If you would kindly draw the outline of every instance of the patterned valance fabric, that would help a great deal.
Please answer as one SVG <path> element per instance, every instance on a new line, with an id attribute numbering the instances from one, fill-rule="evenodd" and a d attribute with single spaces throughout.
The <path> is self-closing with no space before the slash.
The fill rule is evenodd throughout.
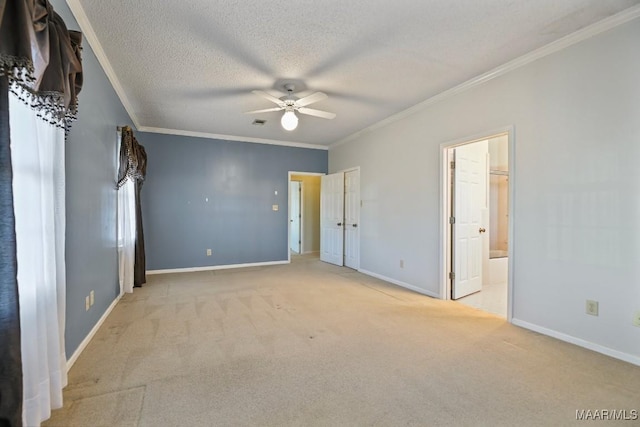
<path id="1" fill-rule="evenodd" d="M 134 136 L 132 129 L 128 126 L 124 126 L 121 130 L 121 141 L 119 157 L 119 166 L 117 187 L 121 187 L 128 178 L 135 182 L 143 183 L 146 173 L 146 168 L 147 156 L 144 147 L 140 145 Z"/>
<path id="2" fill-rule="evenodd" d="M 0 75 L 8 78 L 11 90 L 38 112 L 39 116 L 55 125 L 68 130 L 77 113 L 77 96 L 82 86 L 81 42 L 82 36 L 80 32 L 68 30 L 63 20 L 53 9 L 48 0 L 0 0 Z"/>

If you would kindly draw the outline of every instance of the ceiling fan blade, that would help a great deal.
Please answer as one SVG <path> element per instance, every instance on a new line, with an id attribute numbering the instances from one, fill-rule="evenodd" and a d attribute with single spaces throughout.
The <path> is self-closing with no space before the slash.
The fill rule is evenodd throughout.
<path id="1" fill-rule="evenodd" d="M 296 105 L 303 107 L 307 105 L 309 105 L 313 103 L 318 102 L 327 98 L 326 94 L 322 92 L 315 92 L 315 93 L 297 100 Z"/>
<path id="2" fill-rule="evenodd" d="M 280 106 L 284 106 L 284 102 L 281 100 L 263 91 L 258 90 L 254 90 L 251 92 L 262 97 Z"/>
<path id="3" fill-rule="evenodd" d="M 245 112 L 245 114 L 251 114 L 262 113 L 278 111 L 282 110 L 283 109 L 279 107 L 274 107 L 272 108 L 264 109 Z"/>
<path id="4" fill-rule="evenodd" d="M 309 115 L 326 119 L 332 119 L 336 117 L 336 114 L 334 113 L 308 108 L 303 107 L 296 110 L 299 112 L 303 114 Z"/>

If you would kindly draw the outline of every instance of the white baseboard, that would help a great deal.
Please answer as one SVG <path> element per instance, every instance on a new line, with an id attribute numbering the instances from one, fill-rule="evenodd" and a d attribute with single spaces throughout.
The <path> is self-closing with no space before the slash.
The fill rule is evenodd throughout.
<path id="1" fill-rule="evenodd" d="M 321 252 L 319 251 L 304 251 L 306 252 L 301 253 L 305 255 L 318 254 Z"/>
<path id="2" fill-rule="evenodd" d="M 612 357 L 635 365 L 640 366 L 640 357 L 622 352 L 597 344 L 578 338 L 550 329 L 515 318 L 511 319 L 513 324 L 560 340 Z"/>
<path id="3" fill-rule="evenodd" d="M 179 273 L 193 272 L 206 271 L 228 269 L 265 266 L 287 264 L 290 262 L 287 260 L 282 261 L 274 261 L 253 263 L 235 264 L 222 265 L 210 266 L 199 267 L 183 268 L 172 269 L 150 270 L 146 271 L 146 274 L 152 275 L 156 274 Z"/>
<path id="4" fill-rule="evenodd" d="M 440 299 L 439 295 L 433 292 L 426 290 L 417 287 L 401 281 L 397 280 L 363 269 L 359 269 L 358 271 L 366 275 L 377 278 L 382 280 L 396 285 L 416 292 L 427 296 Z"/>
<path id="5" fill-rule="evenodd" d="M 73 354 L 67 361 L 67 372 L 69 371 L 80 355 L 92 339 L 106 319 L 122 297 L 120 293 L 105 311 L 101 317 L 88 334 L 80 344 Z"/>

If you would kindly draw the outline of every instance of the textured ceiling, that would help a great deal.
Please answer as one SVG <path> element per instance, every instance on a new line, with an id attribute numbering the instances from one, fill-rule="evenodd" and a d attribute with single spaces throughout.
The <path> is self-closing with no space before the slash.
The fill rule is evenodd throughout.
<path id="1" fill-rule="evenodd" d="M 68 0 L 74 12 L 83 11 L 114 73 L 115 82 L 133 119 L 140 127 L 165 129 L 174 132 L 226 135 L 238 139 L 256 139 L 329 145 L 487 71 L 636 4 L 639 0 L 327 0 L 227 0 L 139 1 Z M 284 131 L 278 123 L 282 113 L 276 112 L 246 116 L 245 111 L 274 107 L 270 102 L 251 93 L 255 89 L 273 92 L 281 80 L 296 79 L 306 86 L 307 92 L 323 91 L 330 97 L 309 107 L 337 113 L 334 121 L 300 115 L 299 127 L 293 132 Z M 267 119 L 265 126 L 252 126 L 253 118 Z"/>

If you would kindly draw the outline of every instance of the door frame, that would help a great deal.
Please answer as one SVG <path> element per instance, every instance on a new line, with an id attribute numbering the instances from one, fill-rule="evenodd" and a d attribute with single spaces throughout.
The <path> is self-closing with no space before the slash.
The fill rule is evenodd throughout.
<path id="1" fill-rule="evenodd" d="M 515 137 L 514 126 L 507 126 L 491 130 L 440 144 L 440 250 L 440 299 L 451 300 L 451 281 L 449 277 L 450 268 L 452 260 L 451 229 L 449 221 L 452 197 L 451 187 L 450 154 L 454 148 L 476 142 L 492 138 L 499 135 L 507 134 L 508 141 L 509 181 L 508 189 L 509 199 L 508 205 L 509 213 L 508 236 L 509 241 L 508 254 L 507 319 L 510 323 L 513 317 L 514 261 L 515 246 L 514 233 L 514 226 L 516 219 L 514 214 L 515 196 Z"/>
<path id="2" fill-rule="evenodd" d="M 290 263 L 291 261 L 290 238 L 291 238 L 290 224 L 291 204 L 290 185 L 292 179 L 292 175 L 313 176 L 323 176 L 327 174 L 325 173 L 310 172 L 288 171 L 287 188 L 287 215 L 286 219 L 287 229 L 287 239 L 286 243 L 287 253 L 287 262 Z M 301 229 L 300 231 L 301 249 L 301 253 L 303 252 L 302 249 L 304 228 L 303 226 L 304 216 L 303 209 L 304 202 L 301 193 L 301 218 L 300 225 Z"/>

